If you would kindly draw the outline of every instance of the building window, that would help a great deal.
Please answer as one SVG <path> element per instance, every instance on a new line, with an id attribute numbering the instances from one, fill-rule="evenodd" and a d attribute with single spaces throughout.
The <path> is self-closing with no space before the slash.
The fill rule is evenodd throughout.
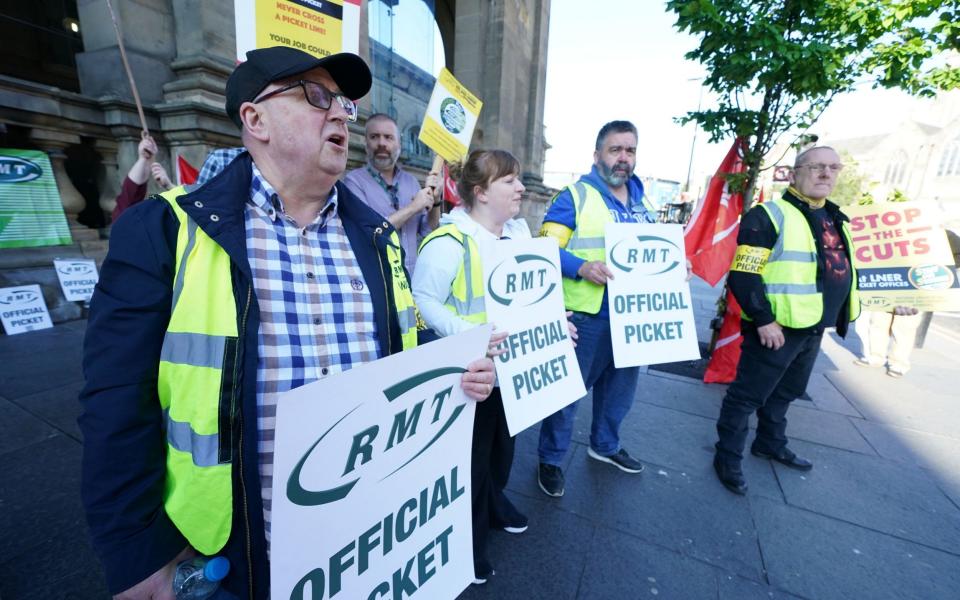
<path id="1" fill-rule="evenodd" d="M 892 161 L 887 166 L 884 177 L 884 183 L 893 186 L 901 186 L 904 181 L 909 157 L 905 151 L 899 150 Z"/>
<path id="2" fill-rule="evenodd" d="M 68 91 L 79 92 L 80 88 L 74 56 L 83 51 L 76 0 L 65 0 L 57 2 L 3 2 L 0 6 L 0 39 L 4 40 L 0 47 L 0 74 L 38 83 L 55 86 Z"/>
<path id="3" fill-rule="evenodd" d="M 403 149 L 405 154 L 408 158 L 419 157 L 425 157 L 429 158 L 430 153 L 429 149 L 419 140 L 420 126 L 412 126 L 407 128 L 403 136 Z"/>
<path id="4" fill-rule="evenodd" d="M 939 176 L 951 176 L 960 175 L 960 136 L 957 136 L 953 141 L 948 144 L 944 151 L 939 164 L 937 174 Z"/>

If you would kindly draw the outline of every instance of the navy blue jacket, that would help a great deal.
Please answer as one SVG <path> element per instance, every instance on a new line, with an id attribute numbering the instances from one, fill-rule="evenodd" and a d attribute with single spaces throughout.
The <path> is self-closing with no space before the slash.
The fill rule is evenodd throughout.
<path id="1" fill-rule="evenodd" d="M 84 440 L 81 491 L 94 548 L 103 563 L 110 592 L 117 593 L 139 583 L 175 557 L 188 544 L 163 509 L 166 446 L 157 391 L 159 356 L 170 313 L 178 221 L 170 205 L 155 197 L 128 209 L 113 227 L 110 246 L 92 300 L 84 346 L 83 367 L 86 383 L 80 397 L 84 409 L 79 421 Z M 222 587 L 241 598 L 268 598 L 269 584 L 257 450 L 256 385 L 259 313 L 246 251 L 245 210 L 251 183 L 251 157 L 244 153 L 216 178 L 176 200 L 180 206 L 230 256 L 234 294 L 238 310 L 238 353 L 240 405 L 228 434 L 232 438 L 234 515 L 230 539 L 220 554 L 229 558 L 232 569 Z M 338 182 L 338 211 L 372 297 L 381 356 L 402 351 L 386 247 L 393 227 Z M 437 338 L 431 330 L 420 331 L 420 344 Z"/>

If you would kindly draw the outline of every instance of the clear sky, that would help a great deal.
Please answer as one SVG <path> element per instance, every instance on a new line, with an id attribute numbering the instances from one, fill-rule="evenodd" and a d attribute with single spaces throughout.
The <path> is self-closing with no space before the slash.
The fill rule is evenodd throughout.
<path id="1" fill-rule="evenodd" d="M 697 63 L 685 60 L 683 55 L 697 45 L 697 40 L 674 29 L 675 15 L 666 12 L 665 3 L 657 0 L 552 0 L 551 9 L 545 104 L 545 136 L 552 148 L 546 152 L 545 183 L 559 187 L 590 168 L 596 132 L 607 121 L 624 118 L 635 123 L 640 133 L 636 174 L 685 182 L 695 125 L 679 126 L 673 119 L 697 108 L 700 86 L 694 78 L 703 77 L 704 69 Z M 922 113 L 923 103 L 900 92 L 864 90 L 837 98 L 814 129 L 819 133 L 825 132 L 835 139 L 880 133 L 891 130 L 906 117 Z M 715 145 L 707 144 L 707 136 L 700 130 L 694 152 L 691 190 L 695 192 L 705 177 L 715 171 L 733 139 Z M 704 90 L 702 101 L 705 108 L 715 99 Z"/>

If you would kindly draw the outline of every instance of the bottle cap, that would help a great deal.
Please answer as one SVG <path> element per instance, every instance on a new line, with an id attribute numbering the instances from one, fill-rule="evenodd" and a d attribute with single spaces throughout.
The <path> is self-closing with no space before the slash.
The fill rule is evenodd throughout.
<path id="1" fill-rule="evenodd" d="M 229 572 L 230 568 L 230 564 L 228 559 L 224 557 L 214 557 L 208 561 L 204 569 L 204 577 L 209 581 L 214 582 L 221 581 Z"/>

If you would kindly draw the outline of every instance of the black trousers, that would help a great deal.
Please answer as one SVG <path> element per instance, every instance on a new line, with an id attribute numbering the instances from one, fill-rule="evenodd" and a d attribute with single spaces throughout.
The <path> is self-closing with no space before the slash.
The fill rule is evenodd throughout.
<path id="1" fill-rule="evenodd" d="M 786 414 L 791 402 L 804 393 L 820 348 L 822 331 L 812 333 L 808 331 L 784 329 L 785 344 L 775 351 L 762 346 L 755 326 L 745 322 L 742 329 L 743 341 L 735 379 L 727 391 L 716 426 L 719 438 L 716 447 L 717 456 L 723 463 L 738 465 L 742 459 L 748 430 L 749 416 L 755 411 L 758 418 L 757 434 L 752 448 L 758 452 L 776 453 L 788 444 L 785 433 L 787 424 Z"/>
<path id="2" fill-rule="evenodd" d="M 487 560 L 486 548 L 490 527 L 502 527 L 516 522 L 517 510 L 507 498 L 503 491 L 507 484 L 513 462 L 515 441 L 509 434 L 499 386 L 495 388 L 485 401 L 477 403 L 474 421 L 472 448 L 472 521 L 474 559 L 478 572 L 483 570 L 480 565 Z"/>

